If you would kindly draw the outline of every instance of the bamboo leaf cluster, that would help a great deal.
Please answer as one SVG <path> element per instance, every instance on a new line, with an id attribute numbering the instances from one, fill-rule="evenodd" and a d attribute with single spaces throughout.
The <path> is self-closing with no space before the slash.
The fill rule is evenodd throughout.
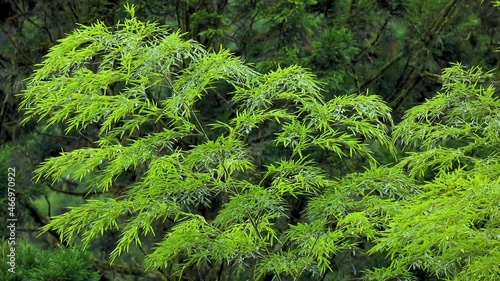
<path id="1" fill-rule="evenodd" d="M 56 230 L 66 243 L 88 245 L 107 230 L 119 230 L 121 234 L 110 259 L 115 260 L 135 246 L 143 247 L 147 237 L 156 237 L 158 244 L 146 247 L 145 270 L 165 269 L 169 277 L 181 277 L 190 268 L 222 268 L 231 279 L 241 273 L 258 280 L 270 275 L 276 280 L 314 278 L 320 279 L 336 270 L 334 259 L 345 255 L 387 253 L 390 267 L 366 270 L 366 279 L 385 280 L 391 277 L 410 278 L 413 269 L 425 270 L 443 279 L 468 280 L 475 274 L 484 280 L 494 280 L 500 273 L 493 263 L 500 258 L 498 224 L 500 198 L 498 156 L 490 151 L 499 147 L 499 104 L 494 87 L 482 87 L 482 81 L 489 76 L 477 68 L 466 69 L 457 63 L 444 72 L 442 93 L 409 111 L 401 123 L 393 125 L 390 107 L 378 96 L 368 94 L 346 95 L 324 100 L 320 84 L 310 71 L 295 65 L 260 74 L 225 50 L 213 52 L 163 26 L 137 20 L 133 6 L 127 6 L 130 17 L 111 29 L 100 23 L 81 27 L 55 45 L 30 78 L 21 105 L 27 120 L 35 119 L 47 126 L 62 126 L 66 131 L 95 132 L 94 146 L 77 149 L 46 160 L 35 172 L 37 179 L 85 181 L 90 192 L 119 191 L 112 196 L 86 202 L 53 219 L 42 231 Z M 327 168 L 355 156 L 364 157 L 369 165 L 366 169 L 335 178 L 326 173 Z M 394 165 L 379 166 L 373 150 L 374 142 L 396 156 L 398 144 L 411 151 Z M 214 95 L 218 97 L 233 111 L 228 118 L 211 118 L 200 113 Z M 262 132 L 269 133 L 260 140 L 282 152 L 277 159 L 264 163 L 252 153 Z M 294 212 L 296 202 L 306 202 L 299 218 Z M 318 151 L 329 157 L 318 160 Z"/>

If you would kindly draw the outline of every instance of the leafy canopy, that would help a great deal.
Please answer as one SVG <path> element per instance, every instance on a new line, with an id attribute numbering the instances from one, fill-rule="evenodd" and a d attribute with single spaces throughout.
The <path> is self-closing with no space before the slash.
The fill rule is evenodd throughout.
<path id="1" fill-rule="evenodd" d="M 484 80 L 491 77 L 491 73 L 484 73 L 478 66 L 465 70 L 461 64 L 455 64 L 450 68 L 446 69 L 442 77 L 443 82 L 442 91 L 433 98 L 407 111 L 405 118 L 395 129 L 395 138 L 404 145 L 417 150 L 401 161 L 398 166 L 407 167 L 410 175 L 432 177 L 431 181 L 423 182 L 420 186 L 421 193 L 402 203 L 401 207 L 376 245 L 371 251 L 383 251 L 390 255 L 392 262 L 390 267 L 372 272 L 375 279 L 384 280 L 391 276 L 410 276 L 409 270 L 421 269 L 445 280 L 497 280 L 500 276 L 500 268 L 498 264 L 500 257 L 500 181 L 499 151 L 500 147 L 500 101 L 493 86 L 484 86 Z"/>
<path id="2" fill-rule="evenodd" d="M 498 158 L 489 151 L 498 145 L 498 102 L 493 89 L 478 86 L 484 74 L 478 69 L 465 70 L 458 64 L 445 71 L 443 93 L 408 112 L 403 122 L 395 127 L 395 141 L 415 150 L 394 167 L 378 166 L 372 148 L 383 147 L 396 155 L 394 140 L 388 135 L 392 122 L 390 109 L 379 96 L 362 94 L 340 96 L 327 101 L 322 99 L 321 86 L 310 72 L 296 65 L 261 74 L 224 50 L 212 52 L 163 26 L 137 20 L 133 7 L 127 6 L 130 17 L 111 29 L 101 23 L 81 27 L 55 45 L 29 80 L 21 105 L 27 121 L 35 118 L 49 126 L 64 126 L 65 130 L 95 135 L 92 146 L 74 150 L 46 160 L 35 172 L 37 178 L 82 181 L 88 184 L 89 191 L 113 191 L 113 196 L 87 202 L 55 217 L 42 231 L 53 229 L 68 243 L 86 246 L 110 229 L 117 229 L 122 233 L 111 256 L 112 261 L 135 244 L 142 247 L 147 235 L 163 236 L 155 246 L 146 250 L 145 269 L 165 268 L 168 275 L 184 276 L 186 269 L 227 266 L 227 272 L 244 273 L 258 279 L 271 274 L 276 281 L 288 276 L 296 280 L 305 275 L 319 277 L 335 270 L 334 257 L 363 253 L 369 245 L 375 245 L 368 253 L 386 252 L 391 263 L 388 268 L 367 270 L 366 278 L 381 280 L 399 276 L 410 278 L 412 269 L 426 270 L 439 277 L 465 280 L 477 271 L 486 276 L 498 276 L 497 268 L 488 266 L 498 259 Z M 370 168 L 334 180 L 325 170 L 352 156 L 364 157 Z M 232 111 L 228 116 L 206 116 L 202 114 L 214 97 L 225 102 L 220 106 Z M 276 159 L 263 162 L 255 151 L 262 150 L 262 142 L 280 151 Z M 302 219 L 293 214 L 297 201 L 307 202 Z M 318 151 L 328 155 L 327 160 L 318 156 Z M 431 179 L 423 183 L 418 176 L 425 176 Z"/>

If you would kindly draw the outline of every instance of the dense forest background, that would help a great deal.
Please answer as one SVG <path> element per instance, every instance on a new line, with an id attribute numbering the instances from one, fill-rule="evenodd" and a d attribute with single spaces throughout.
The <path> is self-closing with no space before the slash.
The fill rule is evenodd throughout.
<path id="1" fill-rule="evenodd" d="M 132 0 L 127 1 L 111 0 L 1 0 L 0 5 L 0 145 L 1 218 L 7 220 L 7 169 L 16 168 L 17 274 L 9 274 L 5 259 L 9 248 L 3 240 L 0 280 L 364 280 L 499 280 L 500 268 L 494 261 L 500 256 L 499 205 L 498 161 L 495 154 L 500 144 L 498 135 L 499 121 L 497 100 L 499 80 L 500 7 L 489 1 L 441 0 L 409 1 L 371 0 Z M 35 70 L 44 67 L 44 57 L 74 30 L 100 22 L 109 27 L 126 24 L 131 15 L 130 5 L 134 5 L 134 20 L 167 26 L 173 34 L 180 29 L 184 40 L 193 39 L 209 52 L 222 54 L 226 49 L 255 72 L 269 75 L 260 87 L 284 88 L 291 98 L 297 89 L 310 87 L 311 100 L 298 105 L 283 98 L 272 105 L 287 112 L 269 111 L 268 119 L 287 119 L 294 124 L 308 121 L 318 98 L 331 104 L 352 106 L 351 124 L 339 121 L 339 127 L 354 132 L 340 149 L 346 156 L 308 147 L 306 158 L 284 135 L 277 137 L 281 124 L 262 119 L 244 139 L 245 151 L 253 161 L 254 172 L 244 171 L 217 179 L 223 183 L 242 179 L 271 191 L 275 183 L 270 175 L 282 173 L 289 164 L 290 179 L 303 169 L 319 177 L 302 179 L 304 186 L 321 178 L 317 192 L 284 192 L 279 200 L 284 207 L 280 215 L 266 217 L 271 229 L 254 227 L 258 237 L 269 235 L 267 244 L 259 245 L 267 252 L 241 257 L 237 254 L 190 261 L 190 252 L 180 246 L 177 254 L 164 253 L 166 265 L 156 262 L 162 258 L 155 246 L 186 223 L 175 214 L 149 223 L 155 235 L 141 230 L 137 237 L 142 241 L 116 253 L 115 249 L 127 228 L 106 227 L 102 235 L 92 234 L 85 251 L 78 247 L 85 238 L 65 239 L 63 227 L 53 223 L 52 218 L 86 202 L 104 217 L 109 211 L 97 202 L 118 202 L 148 175 L 149 162 L 133 164 L 134 168 L 112 177 L 112 183 L 101 189 L 88 189 L 101 178 L 91 173 L 79 178 L 38 176 L 44 173 L 55 176 L 54 169 L 70 170 L 63 165 L 39 169 L 49 157 L 58 157 L 81 148 L 101 148 L 104 139 L 100 124 L 92 123 L 70 130 L 64 120 L 28 119 L 21 108 L 28 80 L 34 90 L 26 94 L 36 100 L 36 77 L 29 78 Z M 434 260 L 428 257 L 459 255 L 444 250 L 455 246 L 431 243 L 423 238 L 414 244 L 431 244 L 424 253 L 398 235 L 397 227 L 419 228 L 423 232 L 440 232 L 439 227 L 429 228 L 424 219 L 404 226 L 405 219 L 417 217 L 417 201 L 431 198 L 422 195 L 439 184 L 462 183 L 463 193 L 434 193 L 432 199 L 453 197 L 455 201 L 436 201 L 431 204 L 457 204 L 455 210 L 447 210 L 449 218 L 436 217 L 436 226 L 470 214 L 464 204 L 479 190 L 469 191 L 466 187 L 488 185 L 491 191 L 471 209 L 481 213 L 481 219 L 471 219 L 474 229 L 489 237 L 487 244 L 475 244 L 469 255 L 446 265 L 447 259 Z M 231 143 L 218 143 L 225 127 L 209 127 L 217 121 L 236 125 L 243 111 L 236 112 L 232 90 L 254 84 L 241 81 L 245 67 L 237 65 L 222 76 L 213 79 L 224 81 L 209 86 L 192 112 L 203 137 L 187 135 L 175 143 L 178 150 L 188 152 L 214 139 L 214 147 Z M 228 216 L 229 202 L 253 188 L 242 188 L 242 193 L 206 191 L 199 201 L 189 201 L 185 207 L 215 229 L 232 229 L 225 224 L 215 227 L 223 214 Z M 339 247 L 330 251 L 328 241 L 324 242 L 325 254 L 304 254 L 300 249 L 309 247 L 317 251 L 316 243 L 310 246 L 307 225 L 337 243 L 336 233 L 344 233 Z M 367 210 L 391 213 L 383 208 L 414 210 L 391 215 L 389 220 L 368 228 L 362 224 L 372 218 Z M 128 137 L 137 140 L 160 131 L 158 123 L 144 123 Z M 469 152 L 463 160 L 447 154 L 423 155 L 439 146 Z M 317 224 L 323 210 L 328 213 L 333 205 L 346 207 L 337 219 L 325 216 L 326 226 Z M 195 58 L 184 58 L 179 61 L 178 78 L 193 70 L 189 66 Z M 438 124 L 419 138 L 404 132 L 433 123 Z M 123 225 L 145 210 L 135 210 L 121 214 L 116 224 Z M 89 229 L 100 227 L 88 209 L 76 209 L 81 216 L 89 216 Z M 147 96 L 159 104 L 162 97 L 171 94 L 151 90 Z M 125 86 L 113 80 L 109 91 L 124 92 Z M 331 184 L 347 197 L 336 197 L 326 191 Z M 480 263 L 487 272 L 467 271 L 472 263 Z M 482 117 L 491 117 L 481 129 L 471 128 Z M 412 158 L 405 158 L 408 151 L 422 152 L 421 158 Z M 474 234 L 469 233 L 455 241 L 475 241 Z M 454 122 L 457 112 L 474 115 Z M 464 233 L 459 228 L 442 230 L 443 238 L 454 231 Z M 244 199 L 231 215 L 245 211 Z M 379 194 L 373 202 L 362 201 L 371 193 Z M 219 58 L 230 65 L 233 57 L 228 54 Z M 2 237 L 9 237 L 9 229 L 1 228 Z M 461 138 L 440 139 L 440 133 Z M 96 55 L 88 65 L 101 63 Z M 352 198 L 352 205 L 342 204 L 346 198 Z M 411 261 L 410 256 L 421 255 L 421 260 Z M 295 117 L 287 116 L 295 110 L 302 112 Z M 200 149 L 201 158 L 210 154 Z M 197 225 L 202 233 L 206 230 L 204 225 Z M 201 72 L 211 73 L 210 66 Z M 88 46 L 83 43 L 72 50 Z M 469 102 L 474 106 L 460 108 Z M 153 198 L 142 198 L 152 204 Z M 438 170 L 425 170 L 434 165 Z M 110 264 L 109 256 L 117 258 Z M 163 147 L 157 154 L 164 156 Z M 196 175 L 206 172 L 201 168 Z"/>

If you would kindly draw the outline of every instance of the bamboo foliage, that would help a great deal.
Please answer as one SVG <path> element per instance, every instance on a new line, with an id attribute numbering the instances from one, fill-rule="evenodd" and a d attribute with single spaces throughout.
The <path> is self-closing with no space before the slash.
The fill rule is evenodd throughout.
<path id="1" fill-rule="evenodd" d="M 498 254 L 495 225 L 498 194 L 498 172 L 488 165 L 498 165 L 496 155 L 482 156 L 489 145 L 498 145 L 498 103 L 494 89 L 477 87 L 484 74 L 478 69 L 465 70 L 458 64 L 445 72 L 443 94 L 408 112 L 404 120 L 394 128 L 394 141 L 389 132 L 393 124 L 390 109 L 379 96 L 365 94 L 340 96 L 327 101 L 322 98 L 321 85 L 309 71 L 296 65 L 261 74 L 224 50 L 212 52 L 163 26 L 137 20 L 133 6 L 125 6 L 131 17 L 111 29 L 101 23 L 81 27 L 55 45 L 30 78 L 21 105 L 27 120 L 36 119 L 47 126 L 64 126 L 67 132 L 96 129 L 95 146 L 77 149 L 46 160 L 35 172 L 37 179 L 87 181 L 89 192 L 113 190 L 123 176 L 133 174 L 135 179 L 126 183 L 123 191 L 103 200 L 90 200 L 54 218 L 42 231 L 55 230 L 66 243 L 87 245 L 110 228 L 119 230 L 121 235 L 111 256 L 112 262 L 134 245 L 142 246 L 146 235 L 163 236 L 159 243 L 146 251 L 145 270 L 168 269 L 167 276 L 182 277 L 188 268 L 226 267 L 226 275 L 246 273 L 257 281 L 271 274 L 275 280 L 321 277 L 335 271 L 334 257 L 360 252 L 366 242 L 376 245 L 369 252 L 388 251 L 393 262 L 389 268 L 367 271 L 367 277 L 380 280 L 393 276 L 410 277 L 408 266 L 432 271 L 438 276 L 464 278 L 477 270 L 484 270 Z M 370 161 L 369 169 L 334 179 L 327 174 L 315 155 L 318 150 L 332 156 L 327 165 L 336 165 L 337 161 L 359 155 Z M 251 152 L 250 137 L 263 131 L 272 133 L 270 144 L 285 153 L 278 160 L 262 164 Z M 396 155 L 395 141 L 407 146 L 417 143 L 420 149 L 393 166 L 378 166 L 370 142 L 378 144 Z M 200 111 L 212 93 L 222 96 L 234 112 L 228 120 L 202 118 Z M 294 199 L 308 202 L 302 219 L 294 222 L 291 217 Z M 495 252 L 488 256 L 485 251 L 467 255 L 473 244 L 458 247 L 472 237 L 476 246 L 493 245 Z M 425 173 L 428 167 L 436 167 L 440 172 L 434 181 L 422 184 L 417 176 Z M 447 173 L 465 161 L 474 165 L 468 169 L 460 165 L 457 172 Z M 154 229 L 159 223 L 168 227 L 163 234 Z M 430 227 L 437 232 L 436 236 L 421 230 Z M 466 212 L 459 218 L 452 217 L 464 207 Z M 484 228 L 468 226 L 484 221 Z M 213 208 L 210 214 L 201 212 L 201 208 Z M 420 226 L 420 230 L 412 230 L 411 223 Z"/>
<path id="2" fill-rule="evenodd" d="M 499 143 L 498 132 L 500 102 L 494 86 L 484 86 L 484 80 L 492 75 L 476 67 L 465 69 L 461 64 L 456 64 L 444 71 L 442 92 L 426 102 L 407 111 L 405 118 L 395 129 L 395 138 L 407 146 L 418 150 L 412 152 L 399 163 L 397 167 L 406 168 L 411 176 L 419 178 L 433 173 L 433 180 L 421 183 L 419 194 L 402 203 L 399 213 L 395 214 L 384 234 L 372 250 L 386 252 L 391 258 L 392 262 L 389 267 L 372 271 L 368 275 L 375 280 L 385 280 L 391 276 L 399 276 L 407 279 L 411 278 L 410 270 L 422 270 L 433 274 L 442 280 L 497 280 L 500 276 L 500 269 L 497 262 L 500 257 L 499 224 L 500 196 L 498 156 Z"/>

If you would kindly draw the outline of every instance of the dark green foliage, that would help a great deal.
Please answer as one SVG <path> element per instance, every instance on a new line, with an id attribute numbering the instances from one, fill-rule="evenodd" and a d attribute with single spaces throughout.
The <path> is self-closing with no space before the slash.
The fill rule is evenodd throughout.
<path id="1" fill-rule="evenodd" d="M 415 176 L 424 176 L 431 168 L 437 174 L 432 181 L 421 184 L 421 193 L 402 204 L 400 210 L 395 216 L 379 242 L 372 250 L 387 252 L 393 261 L 389 269 L 371 272 L 374 279 L 382 280 L 391 275 L 411 276 L 408 270 L 420 269 L 443 279 L 464 280 L 497 280 L 500 276 L 500 269 L 497 262 L 500 258 L 500 246 L 499 237 L 500 211 L 499 158 L 498 153 L 500 141 L 498 128 L 499 120 L 500 101 L 494 87 L 484 85 L 480 82 L 489 76 L 476 67 L 466 70 L 459 64 L 455 64 L 452 68 L 446 69 L 442 77 L 443 81 L 442 91 L 435 97 L 408 111 L 404 120 L 395 128 L 395 137 L 405 145 L 419 148 L 422 152 L 413 152 L 397 165 L 408 167 L 409 174 Z"/>
<path id="2" fill-rule="evenodd" d="M 16 245 L 16 263 L 15 274 L 8 272 L 7 256 L 10 247 L 4 239 L 0 244 L 1 254 L 1 268 L 0 279 L 7 281 L 49 281 L 96 281 L 100 280 L 99 274 L 91 269 L 92 260 L 90 254 L 77 249 L 63 250 L 42 250 L 31 244 L 24 242 Z"/>
<path id="3" fill-rule="evenodd" d="M 124 213 L 133 214 L 122 229 L 122 236 L 111 256 L 113 260 L 133 243 L 141 244 L 141 236 L 154 233 L 153 222 L 168 218 L 176 223 L 158 246 L 146 259 L 146 266 L 151 269 L 173 265 L 172 275 L 181 274 L 186 268 L 210 262 L 248 270 L 248 261 L 254 264 L 256 277 L 269 273 L 289 274 L 298 278 L 305 270 L 323 274 L 330 269 L 329 260 L 337 252 L 347 250 L 356 245 L 347 238 L 364 232 L 373 214 L 353 213 L 338 224 L 347 230 L 329 230 L 325 221 L 299 224 L 284 232 L 275 228 L 278 221 L 289 218 L 288 209 L 293 197 L 303 200 L 317 196 L 336 183 L 309 159 L 309 150 L 322 149 L 342 158 L 358 154 L 375 161 L 369 148 L 357 136 L 375 140 L 393 150 L 386 123 L 391 123 L 390 109 L 376 96 L 354 95 L 339 97 L 328 102 L 322 102 L 318 83 L 310 73 L 297 66 L 282 68 L 265 75 L 258 74 L 224 51 L 209 54 L 194 42 L 182 40 L 178 33 L 167 33 L 154 24 L 140 22 L 133 17 L 134 9 L 129 7 L 132 17 L 112 31 L 99 24 L 77 30 L 52 49 L 44 62 L 32 77 L 22 103 L 28 117 L 47 118 L 49 124 L 65 121 L 66 131 L 81 130 L 93 123 L 101 124 L 98 147 L 78 149 L 47 160 L 36 172 L 39 176 L 58 181 L 66 178 L 76 180 L 94 177 L 90 190 L 108 190 L 118 176 L 130 169 L 137 171 L 140 179 L 128 187 L 126 193 L 116 199 L 92 200 L 53 220 L 45 229 L 55 228 L 66 242 L 74 243 L 77 234 L 82 233 L 84 246 L 106 230 L 118 228 Z M 249 178 L 245 176 L 257 167 L 248 152 L 248 135 L 270 123 L 278 124 L 274 144 L 291 150 L 290 157 L 268 164 L 266 173 Z M 231 96 L 236 115 L 228 122 L 201 123 L 195 110 L 198 103 L 221 79 L 233 86 L 232 92 L 220 95 Z M 210 206 L 214 199 L 222 200 L 222 205 L 212 222 L 211 216 L 197 212 L 201 206 Z M 275 258 L 286 257 L 293 259 L 280 270 L 266 267 Z M 312 239 L 320 229 L 327 236 L 318 241 L 321 247 L 303 243 L 300 239 Z M 198 142 L 190 147 L 182 147 L 181 142 L 194 134 Z M 145 124 L 152 124 L 153 132 L 137 134 L 136 129 Z M 211 139 L 208 128 L 221 128 L 224 133 Z M 353 222 L 359 216 L 367 219 L 363 225 Z M 302 261 L 303 268 L 296 269 L 294 262 Z M 189 257 L 182 262 L 176 262 L 180 255 Z M 98 58 L 98 64 L 88 64 Z"/>

